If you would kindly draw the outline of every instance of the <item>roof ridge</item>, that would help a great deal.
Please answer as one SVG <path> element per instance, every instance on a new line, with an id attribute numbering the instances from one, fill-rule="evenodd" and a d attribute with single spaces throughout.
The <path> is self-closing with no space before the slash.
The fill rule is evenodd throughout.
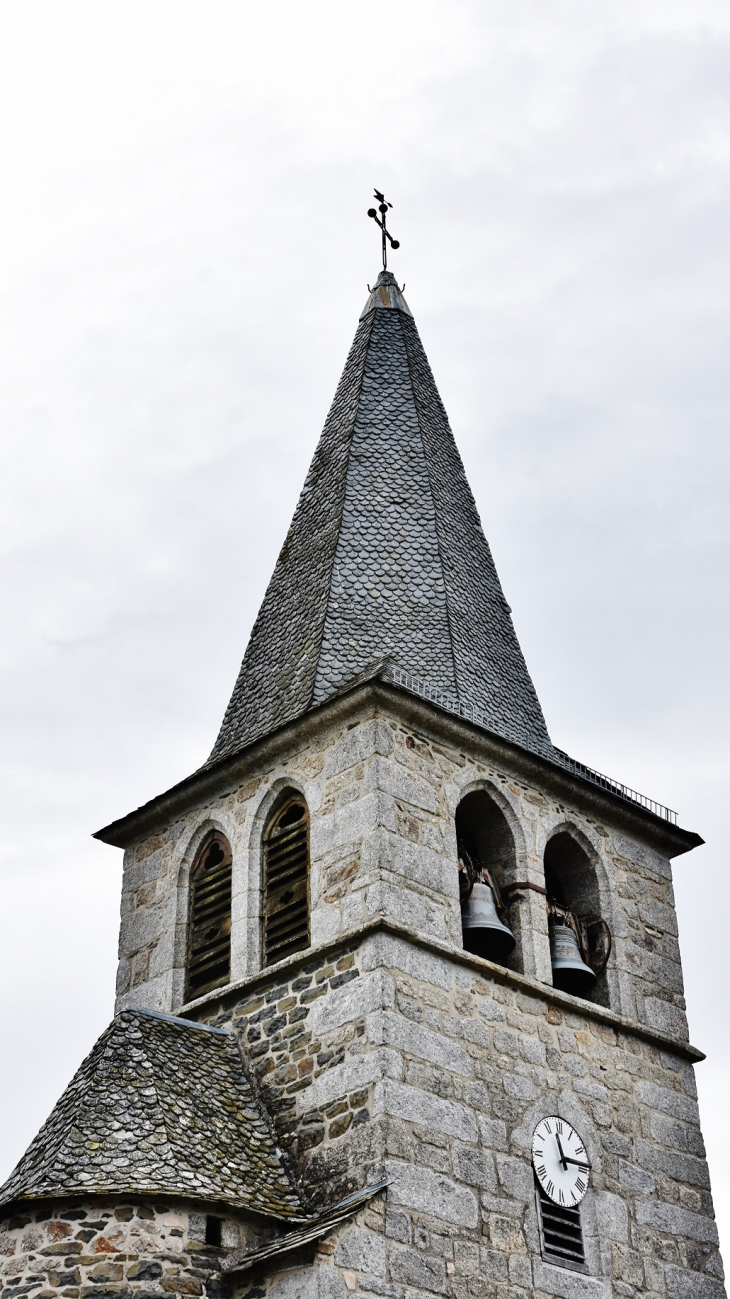
<path id="1" fill-rule="evenodd" d="M 480 701 L 480 707 L 492 715 L 495 724 L 517 724 L 541 743 L 551 745 L 540 702 L 528 670 L 481 518 L 451 426 L 415 321 L 403 319 L 402 324 L 416 404 L 426 413 L 423 422 L 427 449 L 426 456 L 436 501 L 436 525 L 440 542 L 445 537 L 443 572 L 458 682 L 457 693 Z M 431 471 L 441 468 L 441 477 Z"/>
<path id="2" fill-rule="evenodd" d="M 419 417 L 407 355 L 402 314 L 388 309 L 374 311 L 362 396 L 353 433 L 342 522 L 333 561 L 333 588 L 337 595 L 324 628 L 315 702 L 328 698 L 362 669 L 365 663 L 386 651 L 432 675 L 443 689 L 456 687 L 443 581 L 443 561 L 438 550 L 435 511 L 426 461 L 427 443 L 419 428 Z"/>
<path id="3" fill-rule="evenodd" d="M 98 1068 L 98 1061 L 103 1059 L 109 1047 L 116 1020 L 112 1020 L 77 1069 L 25 1153 L 12 1170 L 1 1190 L 10 1182 L 17 1168 L 29 1157 L 34 1162 L 41 1155 L 43 1164 L 53 1167 L 66 1144 L 72 1129 L 61 1127 L 56 1137 L 51 1141 L 47 1152 L 43 1150 L 43 1143 L 46 1136 L 53 1133 L 53 1119 L 65 1109 L 85 1108 Z M 37 1178 L 39 1170 L 34 1168 L 33 1173 Z"/>
<path id="4" fill-rule="evenodd" d="M 399 316 L 399 322 L 404 346 L 404 350 L 414 398 L 414 403 L 418 422 L 419 432 L 429 485 L 429 492 L 432 503 L 436 541 L 442 573 L 444 569 L 443 556 L 438 513 L 433 487 L 431 463 L 429 457 L 426 453 L 419 405 L 415 390 L 413 371 L 406 332 L 403 326 L 403 320 Z M 459 673 L 454 648 L 453 628 L 448 588 L 444 582 L 444 604 L 449 631 L 449 648 L 457 694 L 459 690 Z"/>
<path id="5" fill-rule="evenodd" d="M 340 529 L 342 510 L 337 511 L 337 530 L 333 533 L 329 490 L 333 479 L 344 500 L 346 475 L 353 430 L 359 406 L 373 322 L 360 320 L 281 550 L 254 625 L 238 676 L 212 751 L 204 768 L 305 711 L 311 704 L 324 623 L 324 609 L 316 607 L 318 575 L 323 562 L 327 565 L 326 584 L 329 592 L 331 569 Z M 272 667 L 278 680 L 274 700 L 267 673 Z M 305 584 L 308 622 L 303 614 Z M 299 573 L 296 560 L 305 571 Z"/>
<path id="6" fill-rule="evenodd" d="M 242 1035 L 231 1032 L 231 1037 L 237 1051 L 243 1073 L 249 1086 L 254 1103 L 259 1106 L 261 1122 L 266 1129 L 277 1157 L 280 1161 L 293 1192 L 300 1200 L 306 1209 L 307 1199 L 301 1187 L 301 1180 L 296 1177 L 292 1168 L 289 1153 L 282 1147 L 276 1127 L 267 1105 L 255 1071 L 245 1048 Z"/>
<path id="7" fill-rule="evenodd" d="M 119 1011 L 115 1019 L 127 1013 L 131 1013 L 162 1021 L 188 1029 L 193 1029 L 225 1037 L 234 1040 L 234 1034 L 229 1030 L 203 1022 L 190 1020 L 161 1011 L 135 1005 L 130 1003 Z"/>
<path id="8" fill-rule="evenodd" d="M 344 486 L 340 511 L 340 519 L 344 509 L 347 487 L 347 472 L 352 451 L 352 442 L 361 400 L 364 381 L 367 365 L 367 360 L 374 321 L 374 307 L 369 314 L 371 318 L 368 325 L 368 337 L 357 387 L 357 401 L 355 411 L 350 429 L 345 471 L 343 476 Z M 312 675 L 310 692 L 307 707 L 311 707 L 314 701 L 318 672 L 322 649 L 323 634 L 330 608 L 332 597 L 333 578 L 335 567 L 333 562 L 330 567 L 327 591 L 321 623 L 321 631 L 317 653 L 317 657 Z M 333 561 L 336 554 L 337 541 L 333 549 Z M 367 313 L 363 313 L 362 321 Z"/>

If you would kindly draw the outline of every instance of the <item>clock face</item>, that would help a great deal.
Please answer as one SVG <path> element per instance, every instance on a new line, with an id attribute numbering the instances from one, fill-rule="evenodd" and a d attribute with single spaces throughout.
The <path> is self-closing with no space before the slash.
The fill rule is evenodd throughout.
<path id="1" fill-rule="evenodd" d="M 549 1117 L 542 1120 L 535 1129 L 532 1144 L 532 1159 L 536 1175 L 547 1196 L 556 1204 L 566 1207 L 573 1207 L 580 1203 L 588 1187 L 590 1165 L 584 1144 L 575 1130 L 567 1121 L 558 1117 Z"/>

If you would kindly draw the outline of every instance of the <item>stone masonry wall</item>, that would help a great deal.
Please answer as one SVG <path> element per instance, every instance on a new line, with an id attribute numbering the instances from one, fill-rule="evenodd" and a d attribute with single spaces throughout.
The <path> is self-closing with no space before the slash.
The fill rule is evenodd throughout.
<path id="1" fill-rule="evenodd" d="M 601 910 L 614 932 L 614 949 L 597 997 L 618 1012 L 677 1037 L 687 1035 L 670 864 L 647 845 L 513 775 L 506 750 L 503 761 L 485 760 L 476 735 L 462 751 L 400 725 L 396 716 L 382 714 L 336 730 L 313 720 L 309 740 L 276 768 L 191 811 L 160 834 L 129 847 L 125 856 L 117 1007 L 132 1003 L 173 1012 L 183 1005 L 188 903 L 187 878 L 197 847 L 211 827 L 228 835 L 233 852 L 232 978 L 240 981 L 260 966 L 261 835 L 268 811 L 280 790 L 291 784 L 306 795 L 311 813 L 312 942 L 315 946 L 381 915 L 406 923 L 423 935 L 460 945 L 460 934 L 454 814 L 463 795 L 485 787 L 507 817 L 515 842 L 516 875 L 540 886 L 544 879 L 542 863 L 546 841 L 556 832 L 570 832 L 591 859 L 599 885 Z M 552 983 L 545 905 L 538 893 L 524 891 L 514 896 L 509 920 L 519 937 L 518 968 L 548 984 Z"/>
<path id="2" fill-rule="evenodd" d="M 226 1283 L 221 1280 L 219 1266 L 224 1249 L 244 1244 L 258 1229 L 240 1215 L 230 1214 L 222 1224 L 222 1249 L 205 1244 L 206 1219 L 199 1206 L 170 1202 L 125 1202 L 94 1199 L 56 1204 L 41 1203 L 18 1207 L 0 1218 L 0 1296 L 5 1299 L 29 1296 L 34 1299 L 131 1299 L 135 1296 L 181 1296 L 217 1299 L 227 1293 Z"/>
<path id="3" fill-rule="evenodd" d="M 283 1143 L 298 1161 L 315 1200 L 324 1193 L 330 1201 L 385 1174 L 391 1179 L 382 1225 L 346 1229 L 321 1266 L 333 1261 L 349 1272 L 345 1287 L 397 1299 L 425 1299 L 426 1295 L 520 1299 L 530 1296 L 667 1296 L 671 1299 L 722 1299 L 722 1270 L 690 1063 L 620 1026 L 585 1015 L 576 999 L 495 977 L 473 957 L 458 962 L 392 934 L 376 932 L 353 949 L 319 965 L 304 959 L 286 980 L 274 972 L 249 995 L 217 1007 L 216 1022 L 232 1024 L 253 1060 L 265 1100 L 281 1127 Z M 531 1135 L 540 1119 L 557 1112 L 581 1133 L 594 1169 L 581 1212 L 590 1274 L 587 1278 L 541 1259 L 530 1156 Z M 252 1299 L 268 1287 L 277 1298 L 294 1284 L 274 1271 L 248 1289 Z"/>

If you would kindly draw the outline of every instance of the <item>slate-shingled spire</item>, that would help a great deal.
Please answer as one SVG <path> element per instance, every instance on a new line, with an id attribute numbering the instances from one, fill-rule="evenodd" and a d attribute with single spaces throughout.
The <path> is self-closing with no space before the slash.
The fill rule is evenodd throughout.
<path id="1" fill-rule="evenodd" d="M 498 732 L 524 734 L 531 746 L 550 751 L 550 741 L 456 445 L 411 313 L 392 273 L 382 272 L 370 294 L 287 536 L 255 624 L 230 703 L 209 762 L 217 761 L 327 699 L 384 656 L 390 655 L 400 668 L 484 711 Z"/>

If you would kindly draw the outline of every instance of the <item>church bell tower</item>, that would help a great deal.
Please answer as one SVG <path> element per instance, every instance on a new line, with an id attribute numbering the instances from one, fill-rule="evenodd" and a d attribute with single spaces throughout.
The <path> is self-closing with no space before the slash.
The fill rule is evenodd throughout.
<path id="1" fill-rule="evenodd" d="M 524 1299 L 532 1295 L 577 1299 L 722 1299 L 722 1270 L 692 1074 L 702 1055 L 688 1040 L 670 862 L 702 842 L 671 811 L 566 755 L 550 738 L 453 437 L 411 311 L 393 275 L 385 268 L 372 288 L 210 758 L 186 780 L 99 832 L 98 839 L 125 849 L 116 1015 L 2 1190 L 0 1247 L 2 1298 L 128 1299 L 169 1295 L 286 1299 L 344 1299 L 352 1292 L 389 1299 Z M 389 241 L 383 204 L 372 213 Z"/>

